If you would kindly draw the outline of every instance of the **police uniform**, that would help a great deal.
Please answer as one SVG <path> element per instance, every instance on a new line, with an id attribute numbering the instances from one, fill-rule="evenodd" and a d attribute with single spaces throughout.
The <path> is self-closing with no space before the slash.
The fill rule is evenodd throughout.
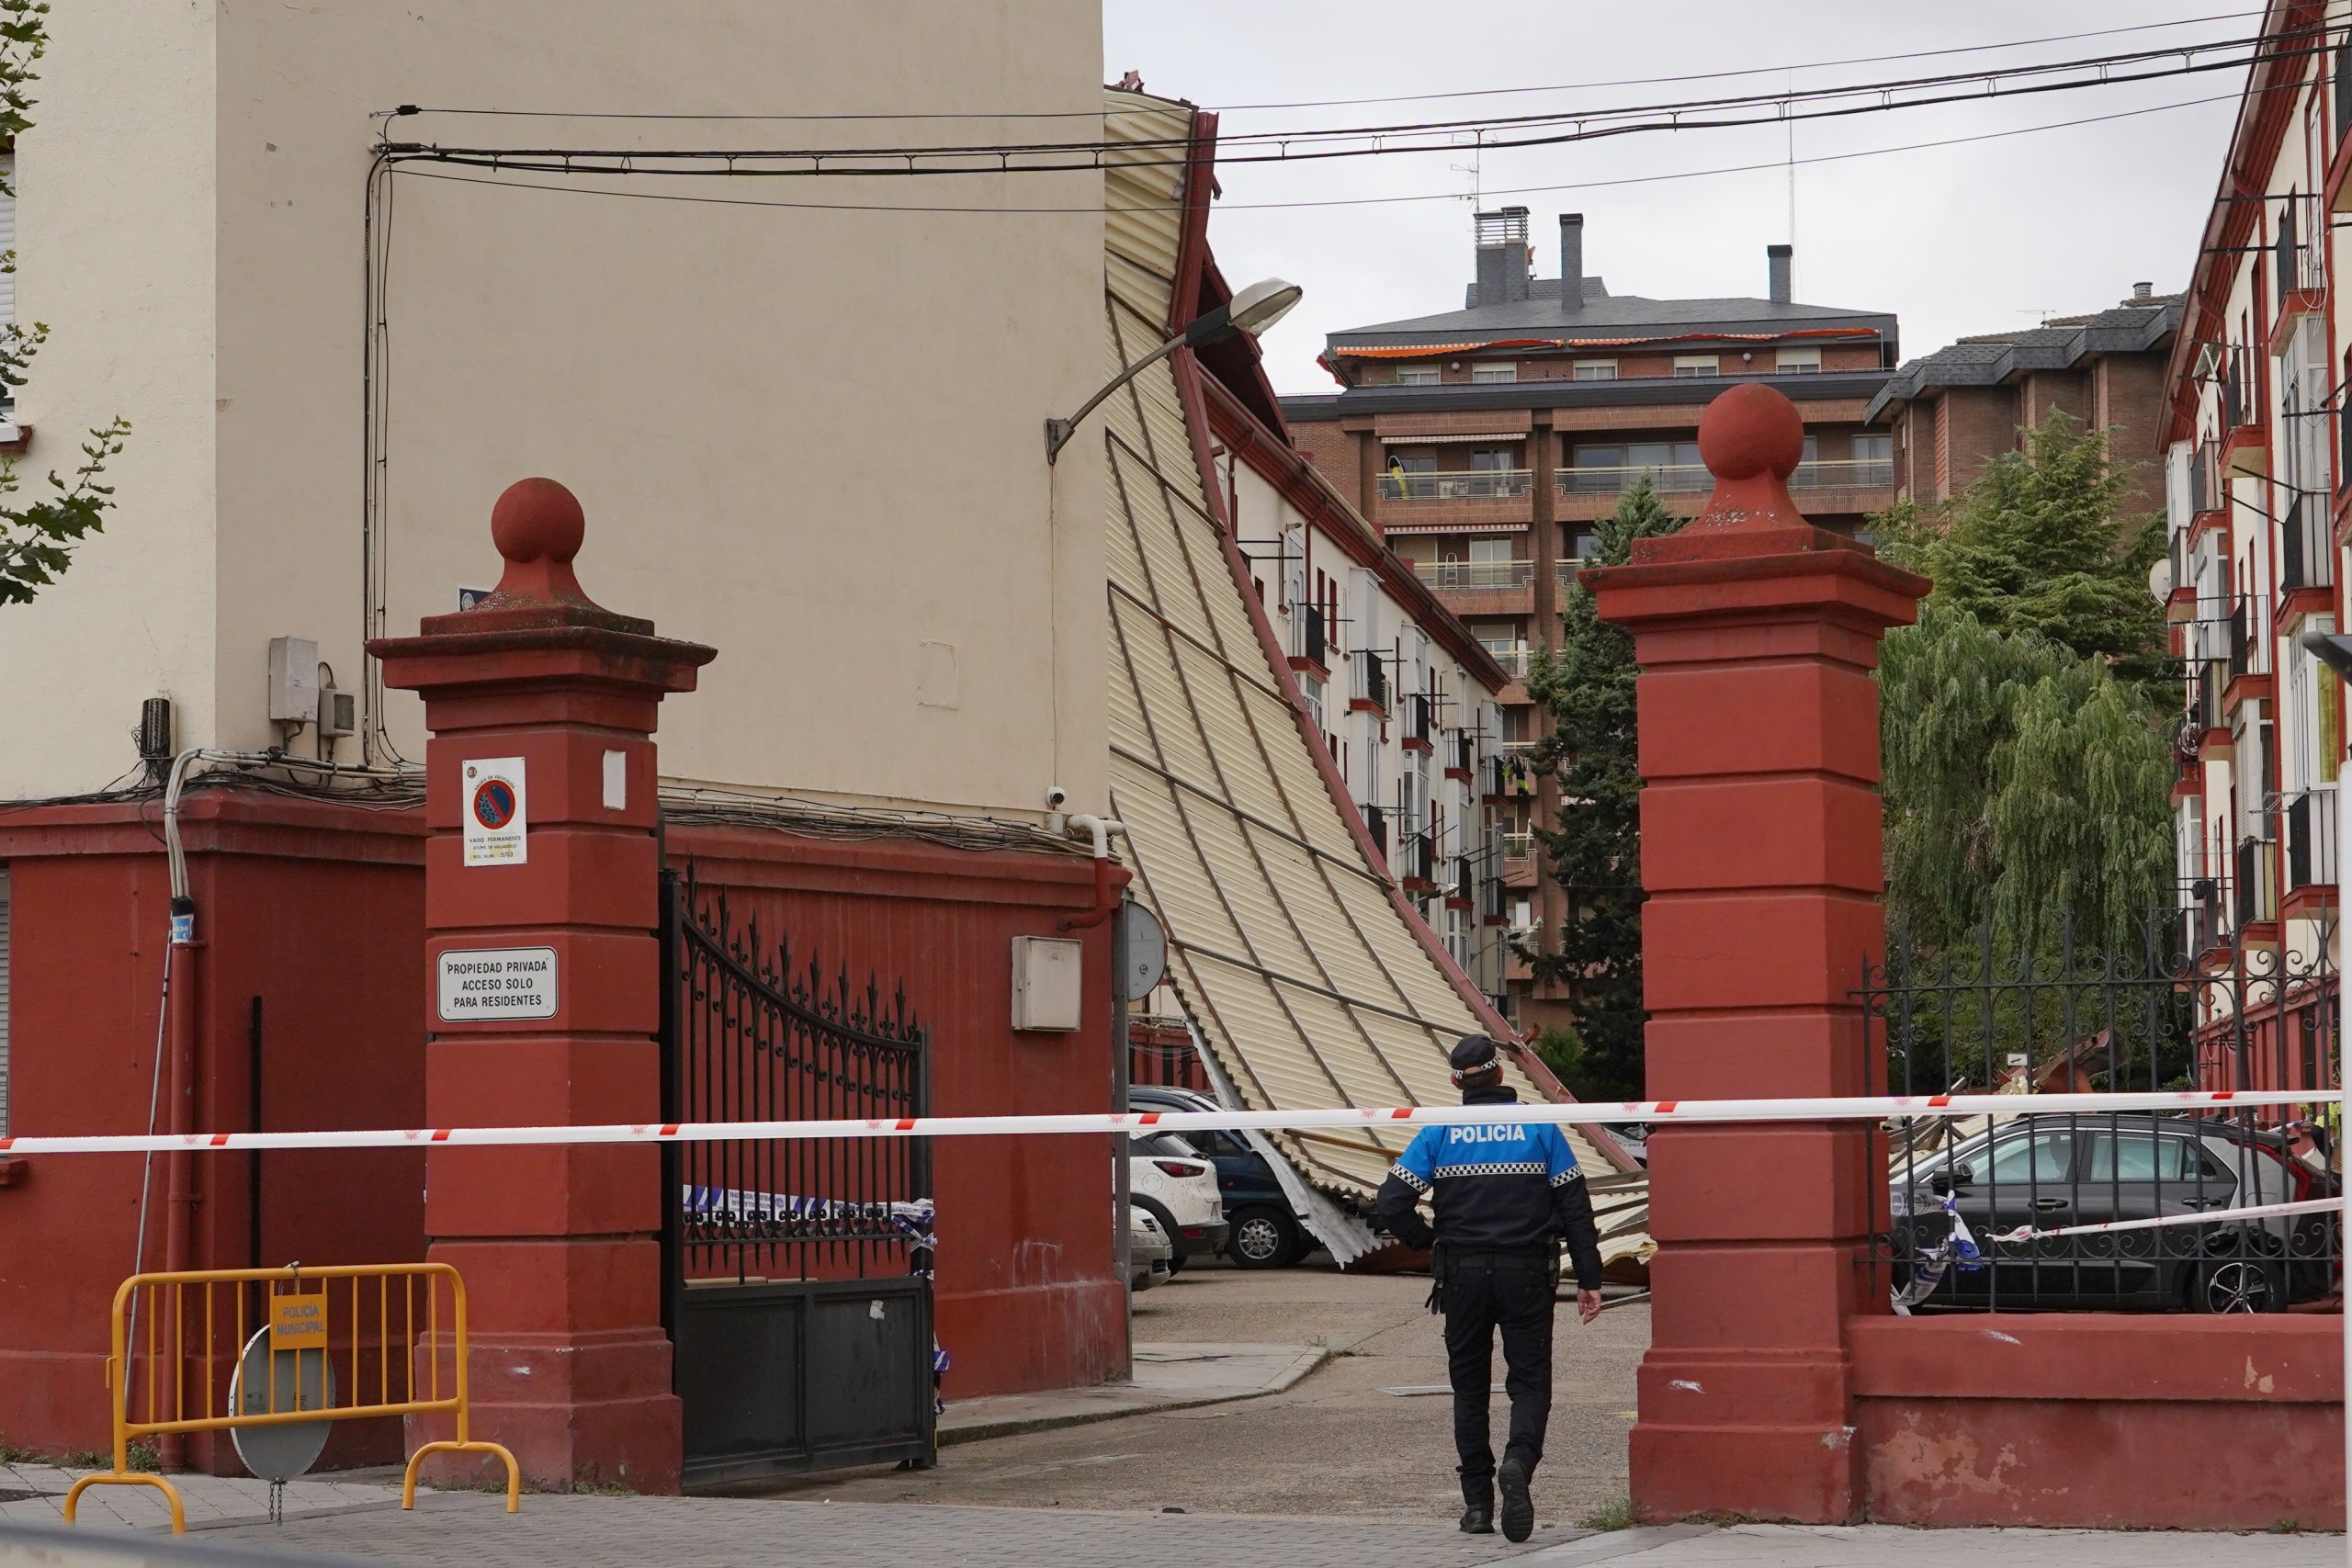
<path id="1" fill-rule="evenodd" d="M 1510 1411 L 1502 1466 L 1505 1534 L 1518 1540 L 1532 1524 L 1525 1481 L 1540 1461 L 1551 1400 L 1551 1354 L 1560 1240 L 1566 1240 L 1579 1290 L 1599 1291 L 1602 1270 L 1591 1206 L 1574 1152 L 1556 1123 L 1432 1126 L 1419 1132 L 1389 1172 L 1374 1202 L 1373 1224 L 1410 1246 L 1432 1250 L 1432 1308 L 1442 1313 L 1465 1514 L 1462 1529 L 1481 1534 L 1490 1529 L 1498 1468 L 1488 1433 L 1493 1341 L 1500 1329 Z M 1456 1075 L 1479 1076 L 1498 1066 L 1494 1043 L 1474 1036 L 1457 1046 L 1452 1057 Z M 1464 1104 L 1515 1104 L 1516 1094 L 1499 1084 L 1464 1088 Z M 1423 1198 L 1435 1209 L 1434 1230 L 1417 1210 Z"/>

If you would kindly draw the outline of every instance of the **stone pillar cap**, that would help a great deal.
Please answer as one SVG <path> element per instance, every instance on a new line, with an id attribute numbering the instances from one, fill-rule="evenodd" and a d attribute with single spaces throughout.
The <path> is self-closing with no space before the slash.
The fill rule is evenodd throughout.
<path id="1" fill-rule="evenodd" d="M 423 619 L 419 629 L 425 634 L 583 626 L 650 636 L 654 629 L 652 622 L 607 610 L 589 599 L 571 565 L 584 541 L 584 513 L 579 500 L 566 486 L 549 478 L 531 477 L 512 483 L 496 499 L 491 515 L 491 536 L 505 564 L 496 590 L 469 610 Z"/>

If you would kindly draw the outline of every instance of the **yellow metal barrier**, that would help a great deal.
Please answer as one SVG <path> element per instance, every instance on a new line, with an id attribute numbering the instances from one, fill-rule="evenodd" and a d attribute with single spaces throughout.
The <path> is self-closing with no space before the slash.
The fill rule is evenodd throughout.
<path id="1" fill-rule="evenodd" d="M 420 1462 L 435 1452 L 495 1453 L 506 1467 L 508 1513 L 520 1510 L 520 1472 L 511 1452 L 497 1443 L 469 1439 L 466 1293 L 461 1277 L 448 1263 L 423 1263 L 141 1273 L 124 1281 L 114 1297 L 106 1381 L 113 1404 L 113 1471 L 77 1478 L 64 1498 L 63 1518 L 74 1524 L 81 1492 L 94 1484 L 138 1485 L 162 1490 L 169 1503 L 175 1534 L 187 1529 L 177 1489 L 163 1474 L 130 1469 L 131 1444 L 175 1434 L 294 1423 L 440 1414 L 454 1416 L 456 1437 L 422 1444 L 407 1461 L 401 1506 L 413 1508 Z M 232 1408 L 228 1376 L 242 1361 L 252 1330 L 269 1330 L 266 1399 L 256 1411 Z M 278 1357 L 295 1351 L 288 1407 L 278 1388 Z M 304 1356 L 320 1356 L 315 1381 Z"/>

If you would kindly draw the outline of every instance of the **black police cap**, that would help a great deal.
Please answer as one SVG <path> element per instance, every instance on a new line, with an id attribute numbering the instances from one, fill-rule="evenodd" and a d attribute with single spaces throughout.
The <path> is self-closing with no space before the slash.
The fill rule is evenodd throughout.
<path id="1" fill-rule="evenodd" d="M 1458 1073 L 1468 1073 L 1479 1071 L 1494 1065 L 1498 1059 L 1497 1046 L 1492 1040 L 1484 1036 L 1464 1036 L 1451 1053 L 1450 1060 L 1453 1070 Z"/>

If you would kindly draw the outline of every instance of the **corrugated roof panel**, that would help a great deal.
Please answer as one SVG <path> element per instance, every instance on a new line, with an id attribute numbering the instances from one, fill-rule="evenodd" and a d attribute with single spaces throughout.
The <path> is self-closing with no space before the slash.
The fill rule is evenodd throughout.
<path id="1" fill-rule="evenodd" d="M 1445 1053 L 1454 1038 L 1482 1027 L 1451 976 L 1407 923 L 1357 841 L 1295 716 L 1287 671 L 1268 659 L 1214 521 L 1173 370 L 1164 364 L 1144 371 L 1100 411 L 1109 456 L 1107 569 L 1111 575 L 1111 782 L 1138 897 L 1152 907 L 1170 934 L 1170 980 L 1222 1071 L 1250 1107 L 1443 1103 L 1452 1097 Z M 1106 177 L 1108 358 L 1115 372 L 1159 343 L 1180 246 L 1181 166 L 1124 164 L 1114 158 Z M 1275 1142 L 1318 1187 L 1363 1197 L 1376 1185 L 1406 1133 L 1373 1128 L 1277 1134 Z M 1189 132 L 1190 111 L 1119 93 L 1114 134 L 1165 141 Z M 1608 1169 L 1578 1135 L 1579 1154 Z"/>

